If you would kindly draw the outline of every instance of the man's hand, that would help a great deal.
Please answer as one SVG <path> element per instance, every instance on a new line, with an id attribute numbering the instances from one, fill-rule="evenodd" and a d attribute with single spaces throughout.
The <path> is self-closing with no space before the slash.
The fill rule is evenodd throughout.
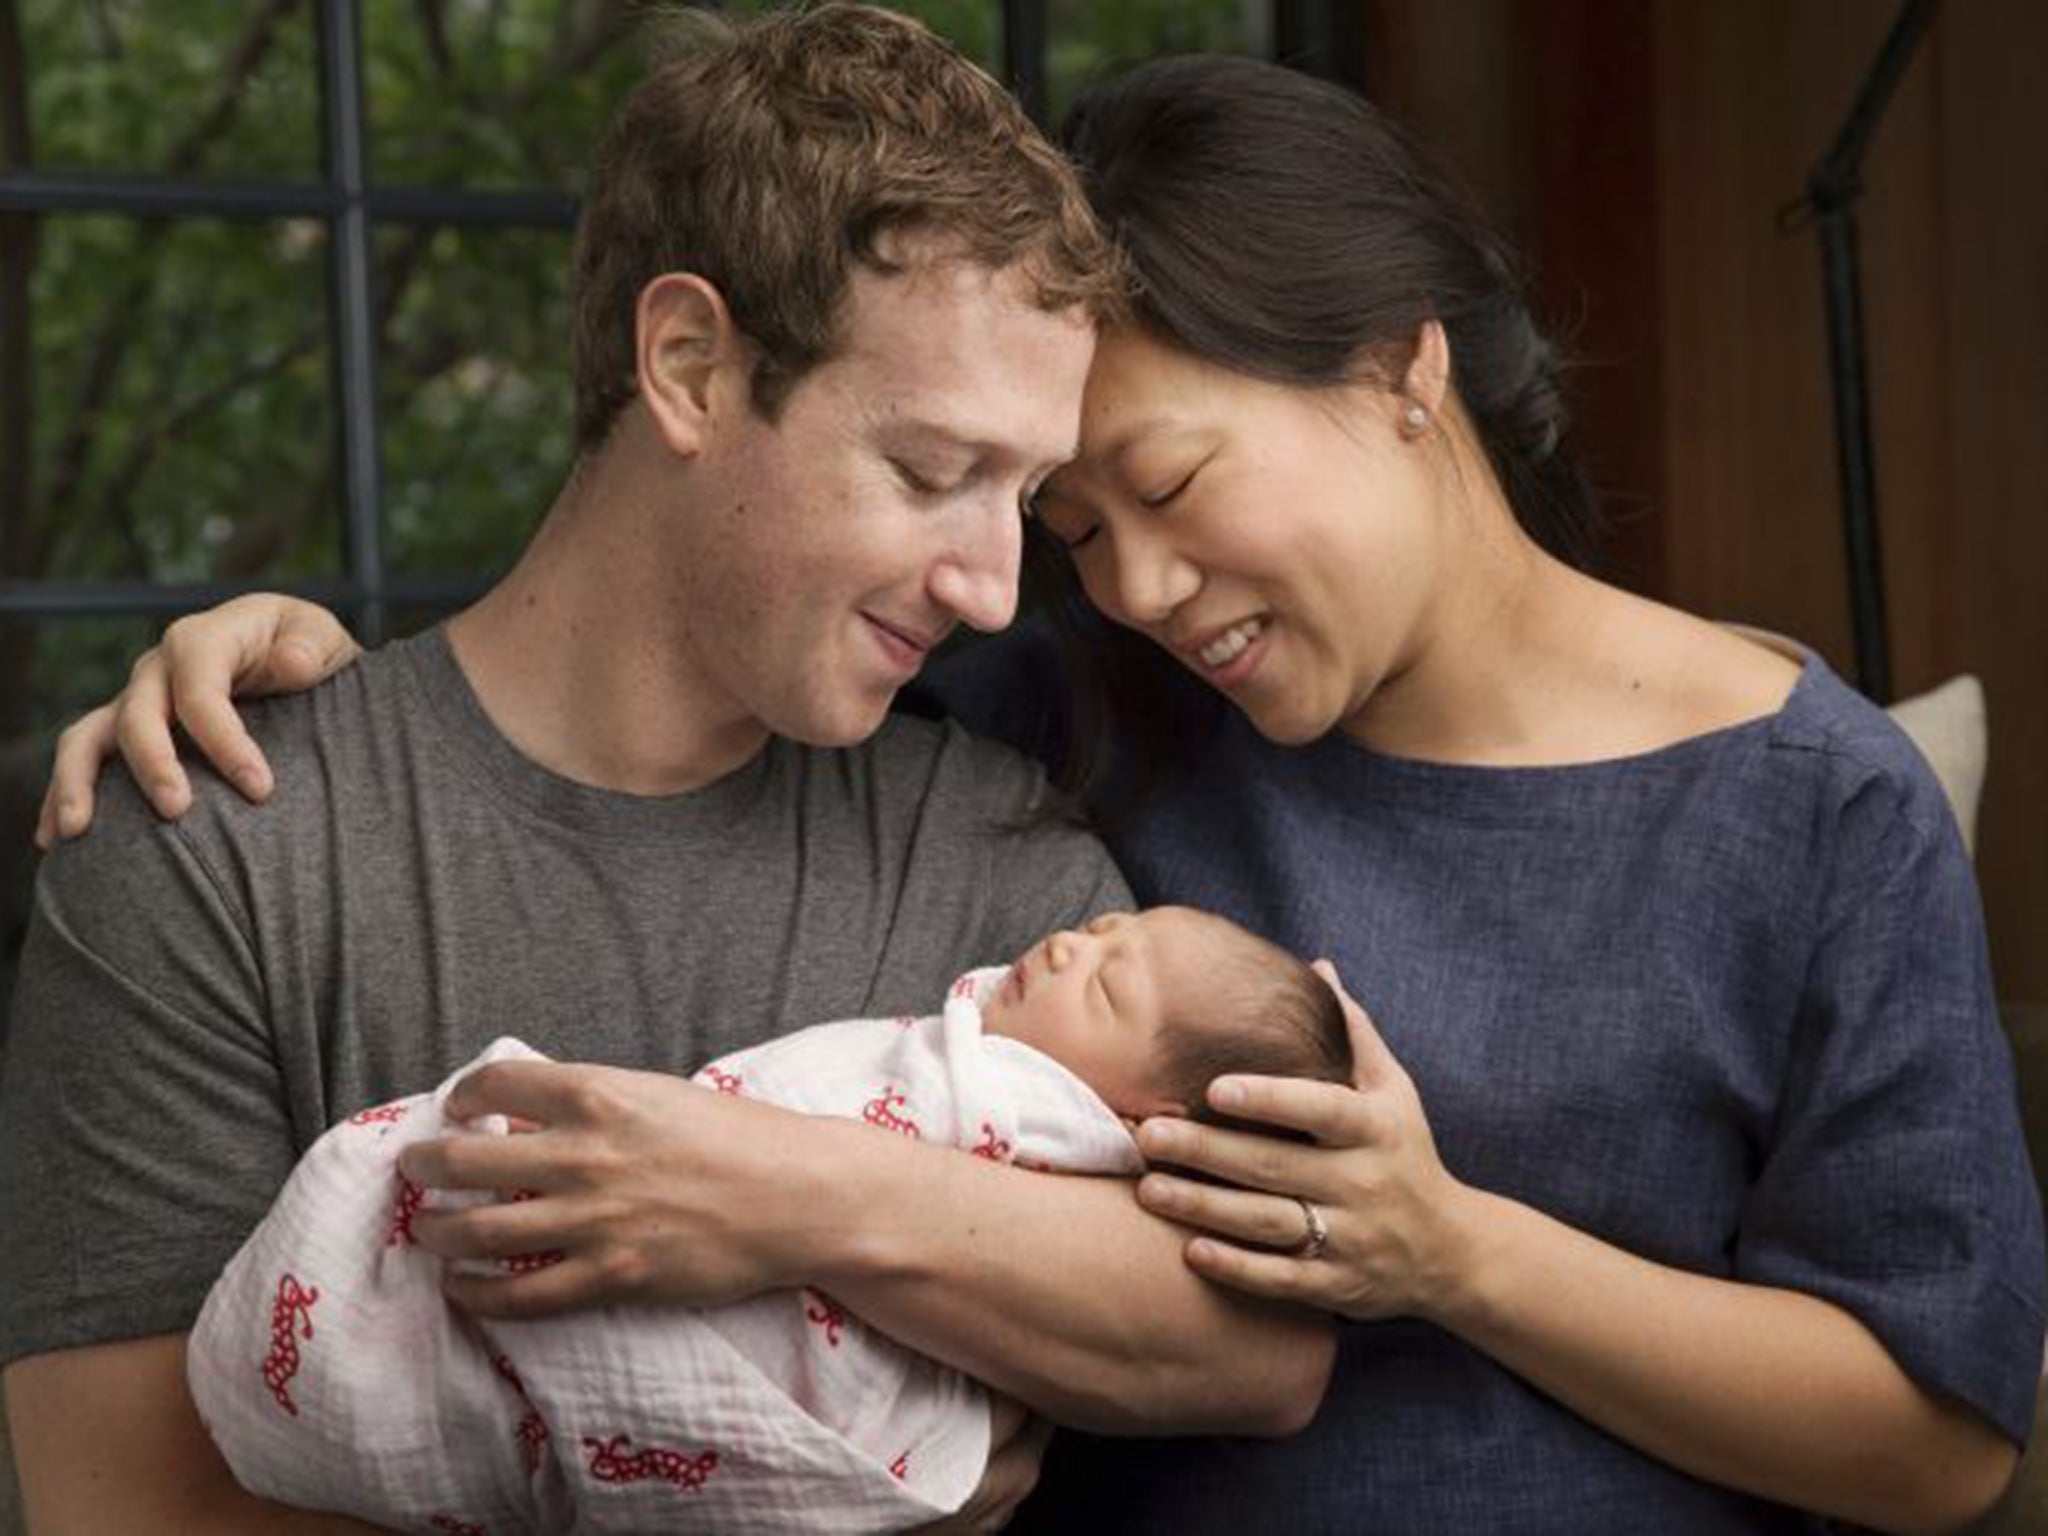
<path id="1" fill-rule="evenodd" d="M 1004 1395 L 991 1393 L 991 1451 L 983 1479 L 959 1511 L 944 1519 L 915 1529 L 909 1536 L 975 1536 L 1004 1529 L 1035 1486 L 1054 1425 Z"/>
<path id="2" fill-rule="evenodd" d="M 489 1063 L 464 1078 L 448 1099 L 447 1113 L 460 1121 L 502 1113 L 523 1127 L 511 1137 L 458 1136 L 417 1143 L 400 1156 L 404 1176 L 428 1188 L 499 1190 L 512 1200 L 436 1213 L 431 1194 L 413 1229 L 421 1245 L 449 1260 L 496 1261 L 500 1276 L 449 1272 L 446 1291 L 456 1303 L 486 1317 L 527 1317 L 621 1301 L 707 1307 L 807 1281 L 805 1262 L 825 1217 L 805 1195 L 811 1169 L 823 1165 L 838 1137 L 874 1135 L 864 1127 L 803 1115 L 707 1090 L 666 1074 L 549 1062 L 508 1061 Z"/>

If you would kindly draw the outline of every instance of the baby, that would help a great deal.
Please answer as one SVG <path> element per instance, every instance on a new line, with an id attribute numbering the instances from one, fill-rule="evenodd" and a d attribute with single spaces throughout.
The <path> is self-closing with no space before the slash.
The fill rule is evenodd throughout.
<path id="1" fill-rule="evenodd" d="M 455 1311 L 440 1294 L 440 1262 L 411 1243 L 411 1219 L 430 1197 L 397 1173 L 398 1152 L 413 1141 L 478 1129 L 445 1120 L 439 1108 L 453 1084 L 481 1061 L 536 1054 L 504 1039 L 434 1092 L 362 1112 L 328 1131 L 306 1154 L 270 1212 L 216 1284 L 189 1341 L 188 1372 L 201 1413 L 239 1479 L 257 1494 L 417 1532 L 876 1531 L 911 1528 L 954 1511 L 978 1483 L 990 1446 L 987 1395 L 976 1382 L 873 1331 L 817 1290 L 774 1292 L 706 1311 L 617 1307 L 532 1322 L 487 1321 Z M 1134 1176 L 1142 1166 L 1126 1126 L 1149 1114 L 1201 1112 L 1208 1080 L 1232 1071 L 1346 1080 L 1351 1062 L 1342 1013 L 1332 992 L 1300 961 L 1224 919 L 1183 908 L 1158 908 L 1048 935 L 1012 964 L 961 976 L 939 1015 L 822 1024 L 719 1059 L 695 1075 L 702 1085 L 1050 1171 Z M 510 1273 L 550 1261 L 536 1254 L 496 1267 Z M 451 1209 L 466 1197 L 435 1190 L 433 1203 Z"/>

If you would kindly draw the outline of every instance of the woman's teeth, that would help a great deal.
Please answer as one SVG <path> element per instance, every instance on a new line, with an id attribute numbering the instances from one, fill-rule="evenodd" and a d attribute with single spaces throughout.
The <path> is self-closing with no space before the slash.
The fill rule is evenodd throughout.
<path id="1" fill-rule="evenodd" d="M 1204 665 L 1212 669 L 1222 667 L 1240 655 L 1262 631 L 1263 620 L 1251 619 L 1237 625 L 1200 649 L 1199 655 Z"/>

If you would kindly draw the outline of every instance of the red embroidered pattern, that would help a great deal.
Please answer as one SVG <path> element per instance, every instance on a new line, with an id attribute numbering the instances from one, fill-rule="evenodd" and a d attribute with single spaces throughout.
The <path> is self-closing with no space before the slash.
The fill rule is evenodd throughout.
<path id="1" fill-rule="evenodd" d="M 622 1483 L 657 1479 L 669 1482 L 680 1490 L 698 1492 L 718 1466 L 717 1451 L 707 1449 L 693 1459 L 668 1449 L 650 1446 L 630 1455 L 631 1440 L 621 1433 L 605 1443 L 586 1436 L 582 1444 L 590 1454 L 589 1473 L 600 1481 Z"/>
<path id="2" fill-rule="evenodd" d="M 907 1479 L 908 1463 L 908 1450 L 904 1450 L 890 1465 L 889 1470 L 899 1480 Z"/>
<path id="3" fill-rule="evenodd" d="M 521 1449 L 522 1459 L 529 1474 L 538 1471 L 542 1461 L 545 1447 L 551 1436 L 551 1432 L 528 1396 L 517 1370 L 505 1355 L 487 1348 L 487 1355 L 496 1372 L 508 1382 L 526 1405 L 527 1410 L 515 1428 L 515 1439 Z"/>
<path id="4" fill-rule="evenodd" d="M 992 1123 L 982 1122 L 982 1138 L 970 1150 L 971 1155 L 992 1161 L 1008 1163 L 1011 1159 L 1013 1149 L 1011 1142 L 997 1136 Z"/>
<path id="5" fill-rule="evenodd" d="M 956 979 L 951 989 L 950 997 L 954 999 L 972 998 L 974 991 L 974 981 L 972 977 L 964 975 Z"/>
<path id="6" fill-rule="evenodd" d="M 862 1118 L 866 1123 L 911 1137 L 921 1139 L 921 1131 L 915 1121 L 898 1115 L 896 1111 L 904 1105 L 906 1097 L 891 1085 L 886 1086 L 881 1095 L 863 1106 Z"/>
<path id="7" fill-rule="evenodd" d="M 446 1513 L 437 1513 L 428 1522 L 434 1530 L 450 1533 L 450 1536 L 488 1536 L 487 1528 L 483 1525 L 465 1521 Z"/>
<path id="8" fill-rule="evenodd" d="M 425 1204 L 427 1190 L 399 1173 L 397 1177 L 400 1188 L 391 1228 L 386 1241 L 387 1248 L 399 1244 L 414 1245 L 413 1219 Z"/>
<path id="9" fill-rule="evenodd" d="M 529 1408 L 515 1429 L 515 1439 L 520 1448 L 525 1469 L 530 1474 L 538 1471 L 544 1458 L 545 1448 L 551 1437 L 551 1432 L 537 1410 Z"/>
<path id="10" fill-rule="evenodd" d="M 311 1338 L 314 1332 L 310 1312 L 319 1297 L 319 1289 L 303 1287 L 294 1275 L 286 1274 L 279 1280 L 273 1307 L 271 1348 L 262 1365 L 263 1378 L 279 1405 L 294 1418 L 299 1413 L 286 1384 L 298 1373 L 301 1361 L 297 1337 Z"/>
<path id="11" fill-rule="evenodd" d="M 742 1094 L 743 1084 L 743 1074 L 725 1072 L 714 1066 L 706 1066 L 699 1075 L 706 1078 L 718 1093 L 737 1096 Z"/>
<path id="12" fill-rule="evenodd" d="M 843 1307 L 824 1293 L 814 1290 L 808 1293 L 816 1298 L 816 1302 L 806 1308 L 806 1316 L 809 1321 L 823 1327 L 829 1347 L 838 1348 L 841 1342 L 840 1334 L 848 1316 Z"/>
<path id="13" fill-rule="evenodd" d="M 359 1127 L 376 1123 L 395 1124 L 408 1113 L 409 1106 L 396 1102 L 363 1110 L 351 1116 L 348 1123 Z"/>

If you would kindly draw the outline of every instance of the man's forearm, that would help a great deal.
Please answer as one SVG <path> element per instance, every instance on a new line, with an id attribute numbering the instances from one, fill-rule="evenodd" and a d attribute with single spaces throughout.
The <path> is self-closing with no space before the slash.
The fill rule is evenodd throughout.
<path id="1" fill-rule="evenodd" d="M 1305 1425 L 1318 1406 L 1334 1357 L 1334 1327 L 1324 1316 L 1237 1298 L 1192 1274 L 1182 1261 L 1183 1231 L 1141 1210 L 1129 1181 L 1032 1173 L 846 1126 L 821 1170 L 824 1217 L 813 1224 L 815 1283 L 887 1333 L 1024 1401 L 1060 1423 L 1101 1432 L 1288 1434 Z"/>
<path id="2" fill-rule="evenodd" d="M 4 1373 L 9 1424 L 30 1536 L 99 1536 L 111 1532 L 148 1532 L 155 1536 L 395 1536 L 384 1529 L 334 1514 L 293 1509 L 257 1498 L 239 1487 L 197 1416 L 185 1386 L 183 1336 L 165 1335 L 34 1356 L 14 1363 Z"/>

